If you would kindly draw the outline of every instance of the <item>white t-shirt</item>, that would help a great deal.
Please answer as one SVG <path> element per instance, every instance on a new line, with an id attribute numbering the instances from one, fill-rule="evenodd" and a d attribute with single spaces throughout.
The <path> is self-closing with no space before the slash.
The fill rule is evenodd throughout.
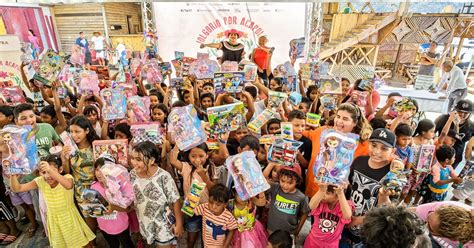
<path id="1" fill-rule="evenodd" d="M 94 49 L 97 50 L 104 50 L 104 42 L 105 38 L 102 36 L 94 36 L 91 38 L 91 42 L 92 41 L 94 45 Z"/>

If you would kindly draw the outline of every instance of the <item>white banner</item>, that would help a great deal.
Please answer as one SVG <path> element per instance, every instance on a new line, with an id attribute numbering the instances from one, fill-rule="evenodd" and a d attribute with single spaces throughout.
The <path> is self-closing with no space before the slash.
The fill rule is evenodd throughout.
<path id="1" fill-rule="evenodd" d="M 21 46 L 20 41 L 18 37 L 14 35 L 0 35 L 0 87 L 11 86 L 19 86 L 24 87 L 24 84 L 22 80 L 20 71 L 21 67 L 21 62 L 20 58 L 22 53 L 21 52 Z"/>
<path id="2" fill-rule="evenodd" d="M 272 68 L 289 60 L 289 43 L 292 39 L 305 37 L 305 3 L 266 3 L 224 2 L 202 3 L 168 2 L 154 2 L 153 6 L 159 41 L 159 53 L 165 61 L 169 61 L 174 58 L 174 51 L 183 51 L 185 56 L 196 57 L 197 52 L 209 52 L 211 60 L 222 54 L 215 49 L 205 48 L 200 50 L 199 45 L 203 43 L 217 43 L 226 39 L 224 32 L 231 29 L 236 29 L 244 34 L 238 41 L 245 45 L 246 59 L 247 59 L 258 41 L 258 37 L 266 35 L 269 40 L 267 46 L 276 48 L 272 60 Z"/>

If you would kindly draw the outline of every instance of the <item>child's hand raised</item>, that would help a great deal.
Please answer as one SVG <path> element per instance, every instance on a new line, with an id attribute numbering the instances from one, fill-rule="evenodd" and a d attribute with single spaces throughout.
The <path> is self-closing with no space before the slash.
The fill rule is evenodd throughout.
<path id="1" fill-rule="evenodd" d="M 39 164 L 39 171 L 41 172 L 45 172 L 49 173 L 51 170 L 51 168 L 48 162 L 44 161 L 41 161 Z"/>
<path id="2" fill-rule="evenodd" d="M 62 150 L 61 154 L 61 158 L 67 160 L 70 158 L 71 147 L 69 145 L 65 145 Z"/>
<path id="3" fill-rule="evenodd" d="M 327 191 L 329 184 L 325 182 L 318 182 L 316 178 L 315 179 L 318 183 L 319 189 L 320 191 L 326 193 L 324 192 L 328 192 Z"/>

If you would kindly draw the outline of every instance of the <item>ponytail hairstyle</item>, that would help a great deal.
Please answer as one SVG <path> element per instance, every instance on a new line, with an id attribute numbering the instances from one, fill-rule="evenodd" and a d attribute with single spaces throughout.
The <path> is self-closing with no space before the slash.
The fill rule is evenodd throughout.
<path id="1" fill-rule="evenodd" d="M 436 125 L 435 124 L 432 120 L 428 119 L 423 119 L 419 121 L 417 126 L 413 134 L 413 137 L 424 134 L 423 133 L 423 132 L 427 132 L 432 129 L 435 128 Z"/>
<path id="2" fill-rule="evenodd" d="M 364 129 L 368 128 L 370 125 L 362 112 L 358 106 L 354 104 L 350 103 L 342 103 L 337 109 L 336 113 L 341 110 L 346 111 L 351 114 L 351 118 L 356 124 L 352 132 L 356 134 L 361 135 L 361 131 Z"/>
<path id="3" fill-rule="evenodd" d="M 86 136 L 87 141 L 92 145 L 92 142 L 96 140 L 99 140 L 99 136 L 97 135 L 95 130 L 92 125 L 92 124 L 86 116 L 82 115 L 76 115 L 78 116 L 74 116 L 70 121 L 69 126 L 74 125 L 78 126 L 83 129 L 87 131 L 88 129 L 88 132 Z"/>
<path id="4" fill-rule="evenodd" d="M 463 208 L 456 206 L 450 205 L 442 206 L 435 210 L 439 217 L 439 224 L 437 232 L 443 235 L 443 236 L 452 240 L 459 240 L 462 244 L 466 244 L 470 241 L 474 240 L 474 210 L 467 210 Z"/>

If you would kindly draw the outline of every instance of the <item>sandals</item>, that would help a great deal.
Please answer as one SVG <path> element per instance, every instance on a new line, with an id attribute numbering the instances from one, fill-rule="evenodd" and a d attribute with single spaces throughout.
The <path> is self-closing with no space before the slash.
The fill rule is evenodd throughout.
<path id="1" fill-rule="evenodd" d="M 0 241 L 0 246 L 6 246 L 16 241 L 17 239 L 22 233 L 20 230 L 16 236 L 12 235 L 4 234 L 0 234 L 0 238 L 1 242 Z M 7 235 L 4 238 L 3 237 L 2 239 L 3 235 Z"/>

